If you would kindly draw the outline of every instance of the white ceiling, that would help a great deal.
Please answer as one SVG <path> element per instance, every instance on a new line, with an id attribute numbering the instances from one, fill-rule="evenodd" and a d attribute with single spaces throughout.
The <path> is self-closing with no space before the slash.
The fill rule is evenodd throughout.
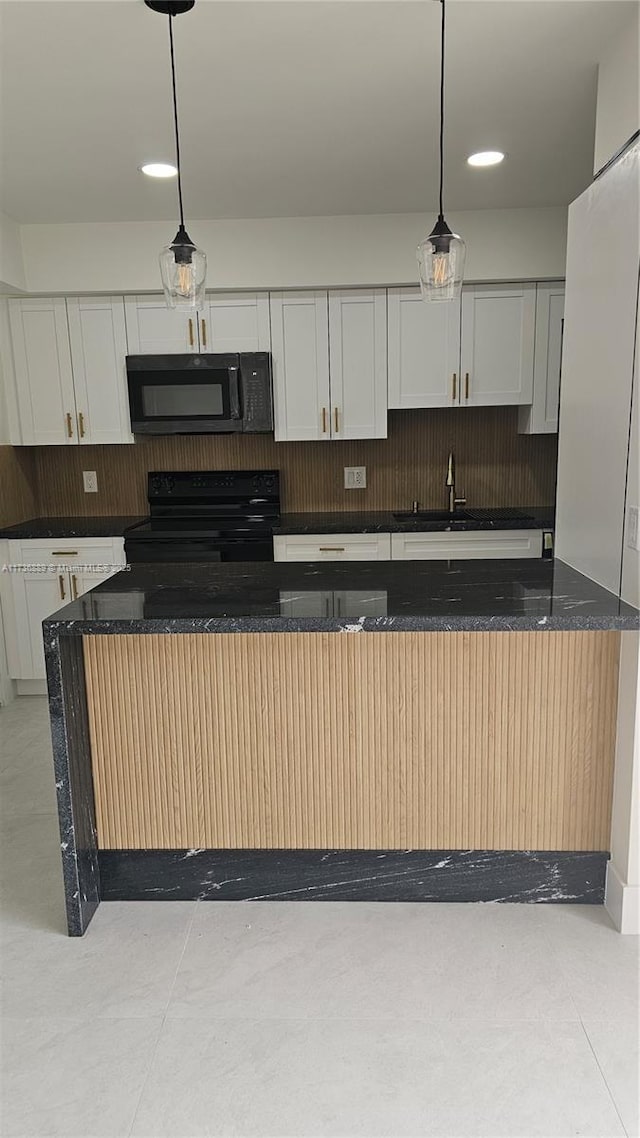
<path id="1" fill-rule="evenodd" d="M 432 0 L 199 0 L 193 10 L 175 21 L 186 215 L 191 219 L 431 211 L 437 199 L 438 54 L 440 5 Z M 4 210 L 21 223 L 174 219 L 176 184 L 148 179 L 136 170 L 143 161 L 173 159 L 167 18 L 148 10 L 141 0 L 2 0 L 2 173 Z M 630 14 L 630 0 L 452 0 L 448 7 L 446 205 L 450 210 L 554 205 L 568 202 L 588 183 L 592 167 L 597 61 Z M 501 167 L 472 171 L 464 162 L 470 151 L 498 147 L 509 155 Z"/>

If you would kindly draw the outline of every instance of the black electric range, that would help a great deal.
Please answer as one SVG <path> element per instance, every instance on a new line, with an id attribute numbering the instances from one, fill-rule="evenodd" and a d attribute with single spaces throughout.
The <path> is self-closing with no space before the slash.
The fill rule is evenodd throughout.
<path id="1" fill-rule="evenodd" d="M 149 472 L 148 477 L 148 497 L 151 519 L 128 531 L 125 536 L 125 553 L 128 562 L 273 561 L 272 530 L 280 514 L 279 471 L 254 471 Z"/>

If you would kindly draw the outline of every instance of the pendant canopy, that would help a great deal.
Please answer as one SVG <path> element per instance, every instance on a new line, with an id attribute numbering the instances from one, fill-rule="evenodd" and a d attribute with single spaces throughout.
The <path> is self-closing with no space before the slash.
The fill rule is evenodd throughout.
<path id="1" fill-rule="evenodd" d="M 184 222 L 181 173 L 174 47 L 172 22 L 175 16 L 188 11 L 194 6 L 195 0 L 144 0 L 149 8 L 168 16 L 174 120 L 178 195 L 180 222 L 176 235 L 172 242 L 161 250 L 159 258 L 162 282 L 167 305 L 171 308 L 196 308 L 203 306 L 206 275 L 206 254 L 195 246 L 187 233 Z"/>
<path id="2" fill-rule="evenodd" d="M 444 157 L 444 109 L 445 31 L 445 0 L 441 1 L 440 99 L 440 144 L 439 215 L 432 231 L 419 245 L 416 252 L 422 298 L 427 301 L 451 301 L 459 298 L 463 281 L 466 247 L 464 242 L 458 235 L 453 233 L 444 218 L 443 203 Z"/>

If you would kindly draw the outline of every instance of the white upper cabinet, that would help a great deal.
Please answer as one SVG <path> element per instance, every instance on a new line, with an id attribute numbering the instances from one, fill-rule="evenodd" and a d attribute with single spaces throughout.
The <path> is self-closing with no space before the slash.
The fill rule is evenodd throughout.
<path id="1" fill-rule="evenodd" d="M 207 296 L 205 308 L 198 313 L 199 323 L 199 343 L 201 352 L 246 352 L 269 351 L 271 344 L 268 293 L 253 294 L 212 294 Z"/>
<path id="2" fill-rule="evenodd" d="M 281 292 L 270 294 L 276 440 L 320 440 L 386 437 L 387 376 L 386 327 L 386 289 L 356 290 Z"/>
<path id="3" fill-rule="evenodd" d="M 250 351 L 270 351 L 269 298 L 267 293 L 212 294 L 206 295 L 205 308 L 188 313 L 183 310 L 168 309 L 163 295 L 126 297 L 125 303 L 128 349 L 130 354 L 165 354 L 199 352 L 223 353 Z"/>
<path id="4" fill-rule="evenodd" d="M 76 410 L 65 298 L 45 299 L 22 298 L 9 300 L 9 314 L 14 361 L 16 394 L 20 420 L 21 442 L 28 445 L 73 444 L 77 442 Z"/>
<path id="5" fill-rule="evenodd" d="M 164 294 L 145 296 L 132 296 L 125 298 L 126 330 L 129 354 L 166 354 L 195 352 L 199 350 L 198 327 L 198 316 L 196 312 L 187 315 L 183 310 L 167 308 Z"/>
<path id="6" fill-rule="evenodd" d="M 463 288 L 462 301 L 461 373 L 460 404 L 466 406 L 530 404 L 532 400 L 536 303 L 536 284 L 511 285 L 479 285 Z"/>
<path id="7" fill-rule="evenodd" d="M 558 433 L 558 424 L 562 347 L 564 323 L 564 282 L 537 285 L 536 302 L 535 355 L 534 366 L 533 399 L 532 406 L 521 408 L 519 414 L 519 428 L 522 433 Z"/>
<path id="8" fill-rule="evenodd" d="M 123 297 L 112 296 L 96 298 L 68 298 L 67 305 L 77 422 L 77 437 L 80 444 L 107 443 L 133 443 L 133 436 L 130 430 L 125 359 L 127 348 Z"/>
<path id="9" fill-rule="evenodd" d="M 457 404 L 459 396 L 461 310 L 459 302 L 424 303 L 418 288 L 395 288 L 388 291 L 388 336 L 389 408 L 445 407 Z"/>
<path id="10" fill-rule="evenodd" d="M 319 440 L 331 438 L 329 377 L 328 300 L 326 291 L 305 291 L 301 292 L 276 292 L 270 294 L 271 334 L 273 361 L 275 440 Z"/>
<path id="11" fill-rule="evenodd" d="M 387 437 L 387 326 L 386 289 L 363 291 L 345 290 L 329 292 L 329 322 L 331 439 L 382 438 Z"/>

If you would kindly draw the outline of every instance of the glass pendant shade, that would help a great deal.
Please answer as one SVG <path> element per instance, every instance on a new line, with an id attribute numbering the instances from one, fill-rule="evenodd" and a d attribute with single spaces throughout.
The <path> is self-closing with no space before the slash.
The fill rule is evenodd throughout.
<path id="1" fill-rule="evenodd" d="M 162 282 L 168 308 L 188 308 L 192 309 L 203 307 L 205 298 L 206 254 L 195 246 L 188 236 L 184 227 L 180 226 L 175 238 L 171 245 L 162 249 L 159 257 Z"/>
<path id="2" fill-rule="evenodd" d="M 440 216 L 431 234 L 420 243 L 416 252 L 419 269 L 420 286 L 423 299 L 429 301 L 450 301 L 459 299 L 464 276 L 464 269 L 466 248 L 465 243 L 458 235 L 452 233 L 444 219 Z"/>

